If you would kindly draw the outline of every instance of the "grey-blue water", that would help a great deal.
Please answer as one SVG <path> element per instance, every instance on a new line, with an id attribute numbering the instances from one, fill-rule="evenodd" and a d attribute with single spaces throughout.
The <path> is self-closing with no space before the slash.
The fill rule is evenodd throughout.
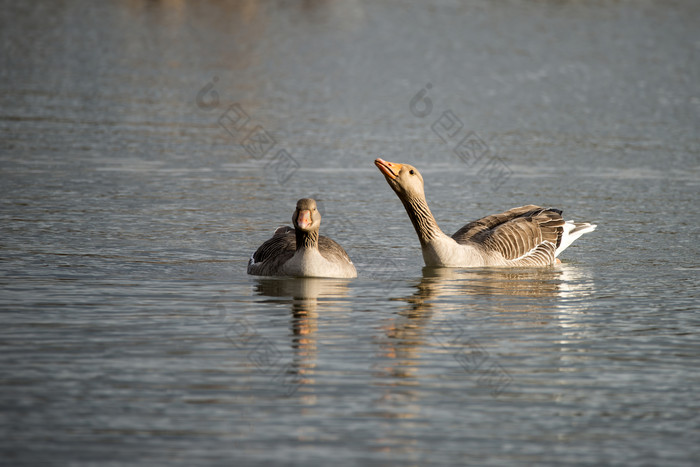
<path id="1" fill-rule="evenodd" d="M 694 465 L 700 458 L 699 220 L 700 212 L 700 4 L 692 1 L 431 1 L 313 1 L 293 2 L 77 1 L 5 2 L 0 11 L 0 322 L 0 463 L 7 465 L 645 465 Z M 401 204 L 372 163 L 377 157 L 416 165 L 425 176 L 428 201 L 442 228 L 450 234 L 472 219 L 531 203 L 562 208 L 566 218 L 599 224 L 564 253 L 562 267 L 542 270 L 424 270 L 417 238 Z M 321 230 L 346 248 L 360 273 L 355 280 L 260 279 L 245 274 L 248 257 L 280 224 L 289 224 L 297 198 L 316 197 L 324 214 Z"/>

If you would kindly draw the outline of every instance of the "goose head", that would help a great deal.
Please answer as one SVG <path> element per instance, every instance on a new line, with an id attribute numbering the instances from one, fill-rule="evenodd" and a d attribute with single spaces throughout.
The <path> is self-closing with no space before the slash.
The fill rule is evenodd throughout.
<path id="1" fill-rule="evenodd" d="M 408 164 L 403 164 L 386 161 L 378 157 L 374 162 L 385 177 L 390 186 L 402 200 L 419 199 L 425 197 L 424 190 L 424 182 L 422 176 L 416 168 Z"/>
<path id="2" fill-rule="evenodd" d="M 308 198 L 304 198 L 297 201 L 296 208 L 293 217 L 293 224 L 296 229 L 306 232 L 318 231 L 321 221 L 321 215 L 317 208 L 317 205 L 315 200 Z"/>

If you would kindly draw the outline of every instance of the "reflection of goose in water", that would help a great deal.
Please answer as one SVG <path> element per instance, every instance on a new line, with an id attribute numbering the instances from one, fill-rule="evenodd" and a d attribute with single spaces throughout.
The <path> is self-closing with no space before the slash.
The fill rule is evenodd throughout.
<path id="1" fill-rule="evenodd" d="M 291 312 L 290 325 L 292 333 L 291 340 L 291 347 L 294 353 L 292 365 L 298 377 L 296 382 L 302 385 L 314 383 L 313 376 L 316 365 L 317 345 L 318 314 L 317 310 L 320 304 L 332 304 L 338 299 L 342 299 L 348 297 L 348 280 L 339 279 L 268 277 L 270 278 L 256 278 L 255 292 L 263 296 L 274 297 L 276 303 L 289 303 Z"/>
<path id="2" fill-rule="evenodd" d="M 568 322 L 576 319 L 575 315 L 585 308 L 593 287 L 590 276 L 575 266 L 564 265 L 556 268 L 506 269 L 492 268 L 465 269 L 449 268 L 423 268 L 423 276 L 412 294 L 395 300 L 406 302 L 405 307 L 384 328 L 387 339 L 382 340 L 380 356 L 391 359 L 392 363 L 381 368 L 384 375 L 398 378 L 396 385 L 419 384 L 412 379 L 417 377 L 422 352 L 443 352 L 440 339 L 449 340 L 463 332 L 462 339 L 475 338 L 488 349 L 499 341 L 472 334 L 475 328 L 470 325 L 471 318 L 482 320 L 486 318 L 493 322 L 492 316 L 506 327 L 523 325 L 523 318 L 539 326 L 553 321 Z M 449 360 L 462 348 L 459 344 L 451 351 L 444 354 Z M 458 323 L 461 329 L 453 329 L 453 323 Z"/>
<path id="3" fill-rule="evenodd" d="M 551 268 L 535 268 L 518 270 L 489 268 L 469 269 L 443 268 L 431 268 L 425 267 L 420 282 L 415 285 L 415 292 L 408 296 L 396 299 L 407 303 L 405 308 L 386 330 L 387 336 L 393 339 L 397 338 L 408 339 L 392 350 L 394 354 L 410 354 L 415 352 L 415 346 L 428 341 L 429 337 L 423 336 L 423 327 L 428 326 L 433 316 L 449 316 L 461 320 L 468 314 L 505 310 L 495 298 L 503 299 L 512 304 L 514 299 L 520 302 L 516 311 L 540 311 L 543 300 L 575 294 L 575 286 L 567 286 L 565 278 L 567 267 Z M 477 306 L 475 301 L 485 297 L 489 298 L 487 311 L 482 309 L 483 301 Z M 468 296 L 475 300 L 465 300 Z"/>
<path id="4" fill-rule="evenodd" d="M 256 279 L 255 290 L 257 294 L 272 297 L 290 297 L 295 300 L 311 302 L 316 302 L 319 298 L 328 300 L 344 298 L 348 296 L 348 287 L 349 281 L 345 279 L 321 278 L 302 278 L 280 277 L 260 277 Z"/>
<path id="5" fill-rule="evenodd" d="M 470 269 L 440 268 L 424 267 L 423 272 L 423 278 L 419 287 L 430 291 L 425 294 L 433 297 L 441 295 L 494 295 L 524 297 L 555 297 L 560 290 L 563 268 L 525 268 L 511 269 L 489 268 Z"/>
<path id="6" fill-rule="evenodd" d="M 305 319 L 309 317 L 316 318 L 320 299 L 324 303 L 332 304 L 337 299 L 347 298 L 348 294 L 348 281 L 341 279 L 307 278 L 258 278 L 255 288 L 257 294 L 272 297 L 283 297 L 287 299 L 278 302 L 290 303 L 293 319 L 292 325 L 294 330 L 295 319 Z"/>
<path id="7" fill-rule="evenodd" d="M 422 175 L 411 165 L 388 162 L 378 158 L 375 163 L 403 204 L 419 238 L 423 256 L 426 266 L 447 267 L 476 267 L 487 266 L 520 267 L 549 266 L 558 263 L 557 256 L 580 236 L 595 229 L 595 225 L 563 220 L 560 210 L 530 205 L 511 209 L 500 214 L 491 215 L 467 224 L 450 237 L 443 233 L 429 209 L 425 196 Z"/>
<path id="8" fill-rule="evenodd" d="M 591 279 L 575 266 L 566 264 L 553 268 L 478 268 L 470 269 L 448 268 L 423 268 L 423 277 L 412 295 L 401 299 L 408 303 L 415 310 L 424 311 L 430 309 L 439 302 L 439 312 L 448 312 L 453 310 L 461 314 L 469 310 L 477 303 L 486 304 L 489 309 L 473 311 L 514 311 L 513 306 L 517 303 L 517 311 L 537 311 L 550 306 L 556 307 L 564 300 L 573 300 L 584 301 L 591 293 Z M 488 298 L 484 303 L 483 298 Z"/>

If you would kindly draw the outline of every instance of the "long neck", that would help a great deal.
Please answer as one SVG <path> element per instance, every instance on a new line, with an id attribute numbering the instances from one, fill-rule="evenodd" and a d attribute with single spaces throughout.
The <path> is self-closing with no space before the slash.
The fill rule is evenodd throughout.
<path id="1" fill-rule="evenodd" d="M 308 232 L 297 228 L 295 229 L 296 239 L 296 250 L 309 249 L 318 249 L 318 237 L 319 233 L 318 229 Z"/>
<path id="2" fill-rule="evenodd" d="M 433 239 L 443 234 L 429 208 L 426 200 L 424 196 L 415 196 L 417 197 L 400 198 L 404 205 L 419 238 L 421 246 L 425 246 Z"/>

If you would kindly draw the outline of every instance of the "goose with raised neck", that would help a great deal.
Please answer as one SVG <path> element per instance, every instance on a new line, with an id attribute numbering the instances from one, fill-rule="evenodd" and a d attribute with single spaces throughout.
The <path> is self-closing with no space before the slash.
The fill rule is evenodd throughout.
<path id="1" fill-rule="evenodd" d="M 403 204 L 419 239 L 424 260 L 426 266 L 443 267 L 472 267 L 491 266 L 514 267 L 549 266 L 559 263 L 558 255 L 580 236 L 595 229 L 596 225 L 583 222 L 563 221 L 562 210 L 531 205 L 514 208 L 499 214 L 491 215 L 466 224 L 451 236 L 446 235 L 440 228 L 428 206 L 424 190 L 424 180 L 419 171 L 411 165 L 391 162 L 378 158 L 374 162 Z"/>

